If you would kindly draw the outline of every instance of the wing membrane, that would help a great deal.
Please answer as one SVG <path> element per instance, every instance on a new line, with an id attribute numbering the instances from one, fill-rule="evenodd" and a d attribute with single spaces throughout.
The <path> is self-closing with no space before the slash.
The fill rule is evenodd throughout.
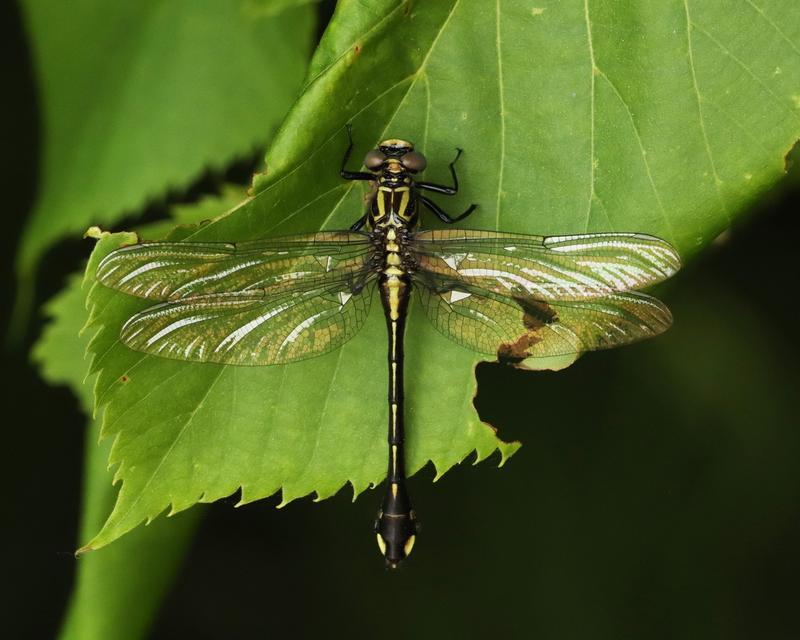
<path id="1" fill-rule="evenodd" d="M 242 365 L 266 365 L 287 363 L 317 356 L 338 348 L 355 335 L 362 326 L 369 310 L 375 274 L 369 271 L 356 286 L 350 279 L 333 281 L 323 278 L 307 281 L 304 287 L 288 293 L 278 293 L 273 289 L 253 289 L 241 292 L 219 293 L 177 299 L 153 306 L 131 317 L 122 328 L 121 339 L 130 348 L 159 356 L 182 360 Z"/>
<path id="2" fill-rule="evenodd" d="M 502 360 L 517 362 L 526 359 L 568 355 L 625 345 L 660 334 L 670 326 L 672 318 L 668 308 L 655 298 L 636 292 L 613 294 L 583 301 L 540 301 L 525 297 L 505 297 L 458 282 L 430 278 L 426 286 L 416 288 L 427 316 L 440 332 L 463 346 L 482 353 L 495 355 Z"/>
<path id="3" fill-rule="evenodd" d="M 434 230 L 419 232 L 413 236 L 412 247 L 420 268 L 444 278 L 463 282 L 506 297 L 521 296 L 545 301 L 586 300 L 644 288 L 665 280 L 680 268 L 680 259 L 675 249 L 665 241 L 648 235 L 629 233 L 602 233 L 549 237 L 468 230 Z"/>
<path id="4" fill-rule="evenodd" d="M 97 279 L 104 285 L 131 295 L 154 300 L 165 300 L 217 293 L 243 291 L 281 286 L 288 290 L 303 280 L 334 272 L 343 276 L 349 274 L 354 276 L 363 269 L 369 257 L 372 245 L 366 234 L 343 231 L 330 231 L 239 243 L 200 243 L 164 242 L 144 243 L 118 249 L 106 256 L 98 266 Z"/>

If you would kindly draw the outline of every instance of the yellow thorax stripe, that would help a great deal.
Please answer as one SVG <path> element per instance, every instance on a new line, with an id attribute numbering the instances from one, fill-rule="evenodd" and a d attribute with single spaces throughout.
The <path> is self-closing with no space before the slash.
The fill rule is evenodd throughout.
<path id="1" fill-rule="evenodd" d="M 383 197 L 377 197 L 378 212 L 379 214 L 377 219 L 383 219 L 386 215 L 385 206 L 385 202 Z"/>
<path id="2" fill-rule="evenodd" d="M 407 218 L 406 213 L 408 206 L 410 198 L 410 192 L 406 188 L 402 193 L 399 212 L 398 210 L 397 214 L 404 218 Z"/>

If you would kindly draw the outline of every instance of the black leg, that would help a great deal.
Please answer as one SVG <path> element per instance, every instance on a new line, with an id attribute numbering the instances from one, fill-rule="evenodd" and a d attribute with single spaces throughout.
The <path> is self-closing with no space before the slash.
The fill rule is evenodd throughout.
<path id="1" fill-rule="evenodd" d="M 340 171 L 340 175 L 343 179 L 350 180 L 358 180 L 367 181 L 374 180 L 375 178 L 374 174 L 366 172 L 353 172 L 349 171 L 345 168 L 353 149 L 354 145 L 352 134 L 352 126 L 348 123 L 346 127 L 349 143 L 342 160 Z"/>
<path id="2" fill-rule="evenodd" d="M 432 183 L 419 181 L 415 181 L 415 186 L 421 190 L 425 190 L 437 193 L 444 195 L 454 195 L 457 193 L 457 189 L 443 185 Z"/>
<path id="3" fill-rule="evenodd" d="M 357 231 L 363 228 L 368 218 L 368 213 L 365 213 L 362 217 L 358 219 L 355 223 L 351 225 L 350 230 L 353 231 Z"/>
<path id="4" fill-rule="evenodd" d="M 426 190 L 445 195 L 454 195 L 458 193 L 459 186 L 457 176 L 455 169 L 455 165 L 463 151 L 463 150 L 457 147 L 457 153 L 455 158 L 449 165 L 453 182 L 453 186 L 451 187 L 434 183 L 422 182 L 415 182 L 416 186 L 421 189 Z"/>
<path id="5" fill-rule="evenodd" d="M 436 215 L 439 219 L 448 224 L 451 224 L 459 221 L 467 217 L 476 209 L 477 205 L 475 204 L 470 205 L 467 210 L 460 215 L 454 218 L 450 216 L 435 203 L 424 196 L 418 194 L 419 201 L 421 202 Z"/>

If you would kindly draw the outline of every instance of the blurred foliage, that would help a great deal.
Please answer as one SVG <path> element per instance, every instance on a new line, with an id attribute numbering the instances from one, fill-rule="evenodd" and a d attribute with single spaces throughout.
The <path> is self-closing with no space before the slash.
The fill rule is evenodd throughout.
<path id="1" fill-rule="evenodd" d="M 277 13 L 265 9 L 293 4 L 282 0 L 215 2 L 210 0 L 144 1 L 133 3 L 109 3 L 93 0 L 76 3 L 55 3 L 48 0 L 21 0 L 33 54 L 43 132 L 38 197 L 20 245 L 17 260 L 19 282 L 17 323 L 25 319 L 37 262 L 46 249 L 66 235 L 78 236 L 91 224 L 110 225 L 177 190 L 184 189 L 208 168 L 219 169 L 264 145 L 300 89 L 313 35 L 312 14 L 308 6 Z"/>
<path id="2" fill-rule="evenodd" d="M 18 261 L 22 298 L 32 295 L 29 277 L 39 256 L 48 246 L 66 234 L 80 235 L 90 223 L 111 224 L 176 190 L 185 188 L 207 170 L 223 170 L 233 161 L 263 146 L 299 89 L 306 65 L 314 28 L 310 8 L 282 11 L 301 2 L 258 2 L 251 0 L 226 4 L 152 2 L 124 8 L 91 2 L 66 6 L 33 1 L 22 3 L 34 52 L 44 129 L 39 197 L 21 246 Z M 199 515 L 191 514 L 141 530 L 118 548 L 82 561 L 62 637 L 73 638 L 143 637 L 180 563 Z M 69 384 L 91 415 L 91 386 L 82 384 L 85 374 L 84 355 L 87 339 L 76 336 L 86 317 L 79 279 L 75 279 L 45 312 L 55 318 L 33 353 L 45 379 L 52 383 Z M 85 539 L 102 525 L 117 495 L 106 466 L 112 440 L 97 446 L 101 418 L 91 421 L 86 437 L 85 482 L 81 534 Z M 221 197 L 173 210 L 173 222 L 149 226 L 145 237 L 159 238 L 176 224 L 202 221 L 241 201 L 243 194 L 240 188 L 226 189 Z"/>

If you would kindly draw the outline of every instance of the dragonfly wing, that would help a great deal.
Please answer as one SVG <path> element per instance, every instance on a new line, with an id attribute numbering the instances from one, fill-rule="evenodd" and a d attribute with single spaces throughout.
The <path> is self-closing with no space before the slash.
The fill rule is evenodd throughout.
<path id="1" fill-rule="evenodd" d="M 412 248 L 420 268 L 445 278 L 459 280 L 505 297 L 521 296 L 545 301 L 586 300 L 615 293 L 642 289 L 662 281 L 674 274 L 680 267 L 680 256 L 670 244 L 656 237 L 632 233 L 600 233 L 549 237 L 470 230 L 433 230 L 413 234 Z"/>
<path id="2" fill-rule="evenodd" d="M 615 293 L 602 297 L 577 301 L 542 301 L 524 297 L 503 296 L 458 282 L 425 276 L 426 285 L 417 287 L 418 295 L 428 317 L 440 332 L 463 346 L 482 353 L 495 355 L 503 361 L 518 362 L 530 358 L 541 358 L 574 354 L 624 345 L 660 334 L 670 326 L 672 318 L 668 308 L 655 298 L 637 292 Z"/>
<path id="3" fill-rule="evenodd" d="M 334 272 L 355 273 L 363 268 L 371 252 L 372 244 L 367 234 L 344 231 L 332 231 L 273 238 L 251 242 L 234 243 L 152 242 L 122 247 L 109 254 L 98 264 L 97 279 L 104 285 L 131 295 L 154 300 L 167 300 L 216 293 L 242 291 L 280 286 L 291 289 L 295 282 Z"/>
<path id="4" fill-rule="evenodd" d="M 261 290 L 211 294 L 178 299 L 155 305 L 131 317 L 121 330 L 121 340 L 132 349 L 172 359 L 242 365 L 266 365 L 287 363 L 314 357 L 336 349 L 355 335 L 363 325 L 369 310 L 375 276 L 367 272 L 359 283 L 344 279 L 307 282 L 305 288 L 282 294 Z"/>

